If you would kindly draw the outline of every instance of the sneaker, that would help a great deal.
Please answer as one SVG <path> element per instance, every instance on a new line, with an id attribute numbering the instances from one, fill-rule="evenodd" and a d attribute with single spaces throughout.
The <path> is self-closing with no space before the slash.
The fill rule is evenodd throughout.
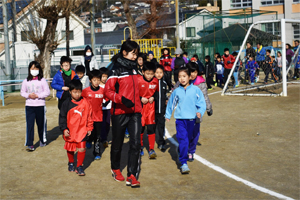
<path id="1" fill-rule="evenodd" d="M 235 87 L 239 87 L 239 85 L 235 85 Z"/>
<path id="2" fill-rule="evenodd" d="M 34 151 L 35 150 L 34 146 L 28 146 L 27 145 L 26 150 L 30 152 L 30 151 Z"/>
<path id="3" fill-rule="evenodd" d="M 183 164 L 180 168 L 181 169 L 181 173 L 184 174 L 188 174 L 190 171 L 190 169 L 189 169 L 187 164 Z"/>
<path id="4" fill-rule="evenodd" d="M 77 167 L 75 171 L 76 171 L 76 173 L 80 176 L 85 176 L 85 173 L 82 166 L 78 166 L 80 167 Z"/>
<path id="5" fill-rule="evenodd" d="M 258 75 L 256 80 L 259 81 L 259 77 Z"/>
<path id="6" fill-rule="evenodd" d="M 108 141 L 104 141 L 106 142 L 103 142 L 103 147 L 106 148 L 108 147 Z"/>
<path id="7" fill-rule="evenodd" d="M 139 187 L 140 186 L 140 182 L 136 180 L 136 177 L 135 176 L 131 174 L 128 178 L 127 176 L 126 183 L 127 186 L 135 187 Z"/>
<path id="8" fill-rule="evenodd" d="M 149 151 L 149 159 L 154 159 L 158 156 L 157 155 L 153 149 Z"/>
<path id="9" fill-rule="evenodd" d="M 258 78 L 256 76 L 255 80 L 256 84 L 258 82 Z"/>
<path id="10" fill-rule="evenodd" d="M 74 172 L 75 170 L 75 168 L 74 163 L 70 163 L 69 161 L 68 166 L 68 171 L 70 172 Z"/>
<path id="11" fill-rule="evenodd" d="M 97 155 L 97 157 L 96 155 L 94 159 L 96 160 L 100 160 L 101 158 L 101 156 Z"/>
<path id="12" fill-rule="evenodd" d="M 40 140 L 40 147 L 42 147 L 46 146 L 46 143 L 42 143 Z"/>
<path id="13" fill-rule="evenodd" d="M 189 153 L 188 156 L 188 160 L 189 162 L 193 162 L 194 161 L 193 154 Z"/>
<path id="14" fill-rule="evenodd" d="M 115 180 L 119 182 L 121 182 L 125 180 L 125 179 L 122 174 L 120 170 L 121 169 L 117 169 L 115 170 L 111 169 L 112 175 L 112 176 L 114 179 Z"/>
<path id="15" fill-rule="evenodd" d="M 86 148 L 89 149 L 92 147 L 92 143 L 90 142 L 86 142 Z"/>
<path id="16" fill-rule="evenodd" d="M 164 145 L 158 145 L 158 149 L 160 149 L 163 153 L 166 149 Z"/>
<path id="17" fill-rule="evenodd" d="M 127 138 L 129 138 L 129 133 L 125 133 L 125 138 L 129 139 Z"/>
<path id="18" fill-rule="evenodd" d="M 142 148 L 140 151 L 140 156 L 144 156 L 144 153 Z"/>
<path id="19" fill-rule="evenodd" d="M 254 85 L 254 83 L 251 83 L 251 85 Z"/>
<path id="20" fill-rule="evenodd" d="M 217 86 L 217 82 L 213 85 L 216 86 Z"/>
<path id="21" fill-rule="evenodd" d="M 213 90 L 213 88 L 208 88 L 208 91 Z"/>

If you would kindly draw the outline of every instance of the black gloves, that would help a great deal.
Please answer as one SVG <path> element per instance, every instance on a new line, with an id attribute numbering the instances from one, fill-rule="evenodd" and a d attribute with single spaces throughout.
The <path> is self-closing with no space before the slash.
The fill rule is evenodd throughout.
<path id="1" fill-rule="evenodd" d="M 230 64 L 231 62 L 232 61 L 227 61 L 227 64 Z"/>
<path id="2" fill-rule="evenodd" d="M 209 111 L 207 111 L 207 115 L 210 116 L 213 114 L 213 110 L 212 109 Z"/>
<path id="3" fill-rule="evenodd" d="M 106 107 L 110 102 L 110 101 L 111 100 L 107 101 L 104 103 L 102 103 L 102 107 Z"/>
<path id="4" fill-rule="evenodd" d="M 134 103 L 130 100 L 126 98 L 123 96 L 122 97 L 122 103 L 128 108 L 130 108 L 134 106 Z"/>

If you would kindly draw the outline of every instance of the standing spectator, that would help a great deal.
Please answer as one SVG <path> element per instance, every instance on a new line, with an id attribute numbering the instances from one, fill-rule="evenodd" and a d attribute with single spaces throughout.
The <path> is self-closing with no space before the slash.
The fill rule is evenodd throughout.
<path id="1" fill-rule="evenodd" d="M 267 84 L 268 82 L 268 77 L 270 72 L 271 72 L 273 64 L 271 54 L 270 56 L 271 52 L 272 51 L 268 50 L 267 49 L 266 54 L 264 65 L 265 63 L 264 67 L 265 67 L 264 73 L 265 71 L 265 76 L 264 83 Z"/>
<path id="2" fill-rule="evenodd" d="M 181 48 L 177 48 L 175 51 L 175 53 L 176 57 L 172 59 L 171 67 L 174 71 L 174 80 L 176 84 L 178 80 L 178 74 L 179 68 L 185 66 L 188 62 L 186 58 L 181 56 L 181 55 L 183 52 Z"/>
<path id="3" fill-rule="evenodd" d="M 249 61 L 250 54 L 251 56 L 252 54 L 255 58 L 256 54 L 256 53 L 253 47 L 252 46 L 252 42 L 248 41 L 246 44 L 247 49 L 246 47 L 245 58 L 245 62 L 246 64 L 248 60 Z"/>
<path id="4" fill-rule="evenodd" d="M 245 69 L 246 67 L 246 71 L 250 72 L 249 73 L 251 85 L 254 85 L 255 83 L 255 79 L 256 79 L 255 75 L 256 75 L 255 73 L 257 68 L 259 68 L 259 66 L 255 60 L 254 61 L 254 56 L 252 55 L 250 55 L 249 60 L 247 63 Z"/>
<path id="5" fill-rule="evenodd" d="M 170 91 L 173 87 L 172 80 L 172 67 L 171 69 L 172 57 L 170 55 L 170 50 L 168 48 L 164 48 L 162 51 L 163 54 L 160 59 L 160 66 L 161 64 L 164 68 L 164 79 L 166 82 L 168 86 L 168 88 Z"/>
<path id="6" fill-rule="evenodd" d="M 294 52 L 296 52 L 299 46 L 299 40 L 295 40 L 294 43 L 295 43 Z M 297 53 L 300 54 L 300 51 Z"/>
<path id="7" fill-rule="evenodd" d="M 158 59 L 154 58 L 154 54 L 153 51 L 148 51 L 148 55 L 149 61 L 155 64 L 155 65 L 158 64 L 157 60 Z"/>
<path id="8" fill-rule="evenodd" d="M 218 55 L 217 60 L 215 64 L 216 79 L 217 85 L 218 87 L 222 87 L 223 79 L 224 65 L 222 61 L 221 60 L 221 56 L 219 56 Z"/>
<path id="9" fill-rule="evenodd" d="M 189 63 L 190 59 L 188 57 L 188 53 L 187 52 L 183 52 L 183 57 L 185 57 Z"/>
<path id="10" fill-rule="evenodd" d="M 225 68 L 224 71 L 224 77 L 223 81 L 224 79 L 224 84 L 225 84 L 228 78 L 228 74 L 229 75 L 232 68 L 233 64 L 235 60 L 233 56 L 230 53 L 229 55 L 229 50 L 230 49 L 226 48 L 224 50 L 224 55 L 221 57 L 223 57 L 224 67 Z"/>
<path id="11" fill-rule="evenodd" d="M 212 90 L 213 88 L 212 89 L 211 85 L 214 85 L 213 76 L 214 78 L 214 69 L 213 65 L 210 61 L 210 56 L 208 55 L 206 56 L 205 57 L 205 72 L 206 82 L 208 89 L 208 90 Z"/>
<path id="12" fill-rule="evenodd" d="M 84 52 L 84 56 L 81 58 L 80 65 L 81 65 L 85 66 L 86 70 L 85 70 L 87 75 L 90 74 L 88 73 L 94 69 L 99 69 L 96 59 L 93 53 L 92 49 L 88 44 L 85 48 Z"/>
<path id="13" fill-rule="evenodd" d="M 235 67 L 233 75 L 234 77 L 235 82 L 234 87 L 234 88 L 239 86 L 239 82 L 238 78 L 239 76 L 239 72 L 242 67 L 242 63 L 240 59 L 238 58 L 237 57 L 238 53 L 237 55 L 237 52 L 233 52 L 233 54 L 232 54 L 235 59 L 239 59 L 238 60 Z"/>
<path id="14" fill-rule="evenodd" d="M 263 69 L 265 73 L 265 71 L 264 64 L 266 51 L 264 47 L 262 46 L 260 42 L 258 44 L 257 42 L 256 57 L 256 61 L 259 66 L 260 67 L 256 69 L 256 80 L 259 81 L 259 68 Z M 255 59 L 255 55 L 251 55 L 254 56 Z"/>
<path id="15" fill-rule="evenodd" d="M 196 59 L 196 63 L 197 63 L 199 68 L 199 72 L 204 72 L 204 65 L 203 64 L 199 59 L 197 54 L 194 54 L 193 57 L 194 58 Z"/>
<path id="16" fill-rule="evenodd" d="M 290 66 L 291 60 L 294 55 L 294 51 L 293 53 L 292 48 L 290 44 L 288 42 L 286 45 L 286 59 L 288 63 L 288 66 Z"/>

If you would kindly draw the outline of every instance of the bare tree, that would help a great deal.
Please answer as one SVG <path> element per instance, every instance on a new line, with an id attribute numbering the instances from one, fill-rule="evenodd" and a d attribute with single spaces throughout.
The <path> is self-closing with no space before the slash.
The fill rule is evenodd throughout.
<path id="1" fill-rule="evenodd" d="M 137 39 L 138 37 L 136 25 L 136 23 L 134 19 L 131 14 L 130 9 L 130 3 L 133 1 L 126 0 L 122 0 L 122 3 L 124 8 L 124 12 L 128 22 L 128 26 L 130 27 L 132 31 L 132 35 L 133 39 Z"/>
<path id="2" fill-rule="evenodd" d="M 164 0 L 158 0 L 154 1 L 150 0 L 147 0 L 144 2 L 150 4 L 150 14 L 146 14 L 146 19 L 149 25 L 149 29 L 148 33 L 152 39 L 157 37 L 158 30 L 156 29 L 157 25 L 157 23 L 161 18 L 163 16 L 162 13 L 158 12 L 161 10 L 162 6 L 165 2 Z"/>

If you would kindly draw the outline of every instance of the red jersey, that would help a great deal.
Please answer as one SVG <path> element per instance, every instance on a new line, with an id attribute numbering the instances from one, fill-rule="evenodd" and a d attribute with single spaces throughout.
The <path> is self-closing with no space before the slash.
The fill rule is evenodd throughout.
<path id="1" fill-rule="evenodd" d="M 235 61 L 235 59 L 230 53 L 227 57 L 225 54 L 221 57 L 223 57 L 224 67 L 224 68 L 229 69 L 231 69 Z M 229 63 L 227 62 L 230 61 Z"/>
<path id="2" fill-rule="evenodd" d="M 92 107 L 92 120 L 95 122 L 102 122 L 103 120 L 103 115 L 102 106 L 104 94 L 104 89 L 100 87 L 99 88 L 98 90 L 95 89 L 91 86 L 86 88 L 82 91 L 82 97 L 86 98 L 90 103 Z"/>
<path id="3" fill-rule="evenodd" d="M 159 91 L 159 88 L 158 79 L 154 77 L 151 81 L 149 81 L 145 80 L 143 76 L 139 76 L 141 77 L 138 77 L 139 85 L 139 91 L 140 97 L 144 97 L 148 99 L 154 96 L 154 93 Z M 142 126 L 148 125 L 151 124 L 155 124 L 155 103 L 154 101 L 151 105 L 149 102 L 147 104 L 143 104 L 142 113 Z"/>
<path id="4" fill-rule="evenodd" d="M 90 103 L 87 101 L 88 100 L 83 98 L 79 101 L 75 101 L 70 99 L 65 100 L 61 108 L 59 118 L 59 125 L 61 130 L 63 131 L 67 129 L 69 130 L 69 132 L 70 136 L 68 137 L 63 136 L 65 141 L 65 145 L 64 148 L 69 151 L 76 151 L 76 147 L 78 143 L 82 142 L 83 140 L 86 136 L 88 131 L 93 131 L 92 110 Z"/>

